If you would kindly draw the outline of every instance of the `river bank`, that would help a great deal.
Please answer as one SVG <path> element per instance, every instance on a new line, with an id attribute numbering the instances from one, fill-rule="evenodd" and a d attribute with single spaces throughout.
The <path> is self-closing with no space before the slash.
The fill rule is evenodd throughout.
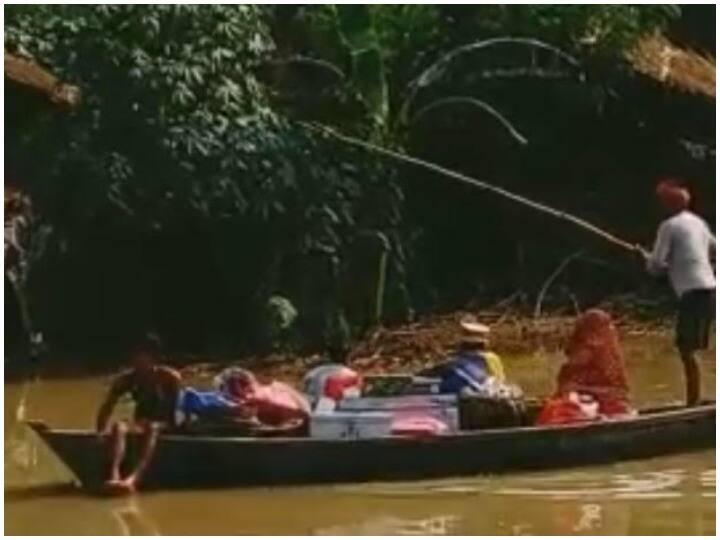
<path id="1" fill-rule="evenodd" d="M 536 318 L 522 313 L 507 311 L 458 311 L 448 314 L 427 316 L 408 324 L 376 329 L 353 345 L 349 353 L 347 365 L 363 373 L 402 372 L 415 372 L 434 364 L 453 351 L 461 336 L 460 319 L 471 316 L 491 327 L 491 348 L 502 356 L 524 357 L 548 353 L 554 356 L 560 352 L 576 318 L 566 315 L 555 315 Z M 292 380 L 325 359 L 319 354 L 301 355 L 277 353 L 269 355 L 247 358 L 240 362 L 266 376 Z M 646 336 L 661 339 L 672 332 L 672 320 L 647 321 L 628 316 L 617 318 L 621 339 Z M 212 369 L 214 363 L 204 364 L 187 365 L 187 369 Z"/>
<path id="2" fill-rule="evenodd" d="M 455 347 L 460 337 L 459 320 L 470 315 L 491 327 L 491 348 L 504 357 L 525 357 L 545 353 L 560 355 L 565 340 L 575 320 L 574 316 L 563 314 L 549 314 L 537 318 L 525 312 L 500 306 L 490 310 L 470 311 L 466 310 L 424 316 L 411 323 L 377 328 L 351 345 L 346 364 L 363 373 L 398 372 L 415 372 L 439 361 Z M 321 351 L 307 351 L 303 352 L 278 350 L 269 354 L 248 355 L 233 357 L 212 357 L 191 354 L 170 356 L 167 362 L 181 369 L 185 376 L 192 379 L 202 378 L 229 365 L 241 365 L 256 372 L 260 377 L 297 381 L 312 367 L 327 361 Z M 44 378 L 61 378 L 91 376 L 119 370 L 122 359 L 50 358 L 39 365 L 39 373 Z M 673 319 L 669 317 L 646 318 L 630 313 L 614 313 L 622 341 L 646 337 L 672 344 Z M 6 364 L 6 379 L 18 380 L 28 376 L 24 366 L 10 366 Z"/>

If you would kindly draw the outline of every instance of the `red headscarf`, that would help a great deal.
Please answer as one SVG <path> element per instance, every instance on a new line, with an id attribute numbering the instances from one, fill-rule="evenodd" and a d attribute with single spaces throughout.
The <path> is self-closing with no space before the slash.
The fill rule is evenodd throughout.
<path id="1" fill-rule="evenodd" d="M 688 208 L 691 198 L 689 191 L 674 180 L 666 179 L 659 182 L 656 188 L 656 195 L 663 206 L 669 211 L 673 213 L 677 213 Z"/>
<path id="2" fill-rule="evenodd" d="M 618 334 L 610 316 L 604 311 L 597 309 L 591 309 L 582 314 L 577 320 L 566 350 L 568 361 L 562 366 L 558 379 L 558 395 L 573 391 L 592 394 L 600 403 L 600 412 L 609 413 L 620 408 L 625 408 L 628 401 L 629 387 L 624 361 L 620 350 Z"/>

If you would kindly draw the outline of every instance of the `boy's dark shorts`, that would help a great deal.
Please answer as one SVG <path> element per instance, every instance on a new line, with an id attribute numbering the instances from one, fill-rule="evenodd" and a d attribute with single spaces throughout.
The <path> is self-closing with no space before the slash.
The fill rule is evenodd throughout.
<path id="1" fill-rule="evenodd" d="M 680 350 L 689 352 L 708 349 L 709 345 L 712 323 L 715 316 L 715 289 L 698 289 L 685 292 L 680 299 L 676 331 L 676 345 Z"/>

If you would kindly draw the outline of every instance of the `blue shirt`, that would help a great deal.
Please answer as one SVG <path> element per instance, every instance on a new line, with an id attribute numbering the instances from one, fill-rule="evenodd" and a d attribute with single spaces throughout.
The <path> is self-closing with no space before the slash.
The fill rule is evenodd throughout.
<path id="1" fill-rule="evenodd" d="M 486 361 L 482 354 L 473 352 L 458 352 L 447 363 L 441 374 L 440 393 L 458 393 L 463 389 L 467 387 L 478 389 L 489 376 L 489 369 Z"/>

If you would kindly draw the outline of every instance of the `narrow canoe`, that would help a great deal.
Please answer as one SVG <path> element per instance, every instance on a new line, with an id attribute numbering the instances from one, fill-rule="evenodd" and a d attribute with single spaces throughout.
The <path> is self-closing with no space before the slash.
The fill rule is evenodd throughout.
<path id="1" fill-rule="evenodd" d="M 404 480 L 434 478 L 585 465 L 643 458 L 715 447 L 715 402 L 690 408 L 668 407 L 644 411 L 637 418 L 578 425 L 545 427 L 520 427 L 466 432 L 429 439 L 416 439 L 397 437 L 357 440 L 330 440 L 306 438 L 270 438 L 167 434 L 160 437 L 156 453 L 144 480 L 143 489 L 165 489 Z M 97 488 L 107 473 L 108 450 L 92 431 L 51 429 L 41 422 L 28 422 L 30 426 L 69 468 L 82 486 L 88 489 Z M 128 456 L 137 453 L 137 441 L 130 440 Z"/>

